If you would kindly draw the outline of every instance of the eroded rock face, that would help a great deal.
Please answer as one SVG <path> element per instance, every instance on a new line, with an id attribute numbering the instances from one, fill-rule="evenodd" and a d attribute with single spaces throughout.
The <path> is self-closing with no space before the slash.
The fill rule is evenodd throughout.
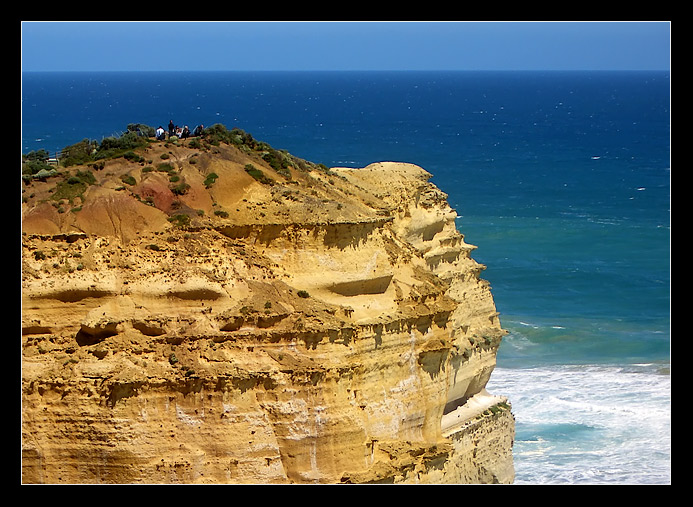
<path id="1" fill-rule="evenodd" d="M 461 483 L 513 482 L 514 420 L 506 399 L 485 392 L 503 334 L 488 283 L 478 277 L 483 267 L 472 259 L 444 194 L 429 182 L 430 174 L 411 164 L 379 163 L 361 169 L 291 170 L 291 180 L 274 172 L 260 159 L 224 144 L 212 152 L 154 144 L 145 157 L 155 158 L 165 149 L 190 189 L 169 199 L 159 174 L 120 160 L 107 163 L 85 195 L 80 211 L 57 213 L 31 200 L 24 204 L 23 267 L 22 471 L 24 483 L 343 483 L 352 482 Z M 253 179 L 242 167 L 251 162 L 275 180 L 274 186 Z M 124 173 L 134 177 L 137 185 L 123 189 L 118 180 Z M 170 216 L 183 213 L 190 218 L 182 228 Z M 51 185 L 49 181 L 33 189 L 37 197 Z M 203 183 L 211 171 L 218 175 L 213 185 Z"/>

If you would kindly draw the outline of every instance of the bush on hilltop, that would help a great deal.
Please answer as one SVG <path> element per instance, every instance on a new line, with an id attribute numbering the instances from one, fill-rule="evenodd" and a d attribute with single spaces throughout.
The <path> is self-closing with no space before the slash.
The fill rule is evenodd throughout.
<path id="1" fill-rule="evenodd" d="M 29 181 L 33 178 L 41 179 L 56 172 L 53 166 L 48 163 L 49 154 L 46 150 L 40 149 L 42 150 L 33 151 L 25 155 L 22 155 L 22 177 L 25 181 Z"/>
<path id="2" fill-rule="evenodd" d="M 96 169 L 102 168 L 105 159 L 123 157 L 132 162 L 144 163 L 144 159 L 134 151 L 149 145 L 155 136 L 155 128 L 139 123 L 127 124 L 127 131 L 119 137 L 113 136 L 106 137 L 100 142 L 87 139 L 66 147 L 61 151 L 60 164 L 64 167 L 79 165 L 90 165 Z M 317 170 L 330 174 L 329 170 L 322 164 L 316 164 L 294 156 L 283 150 L 276 150 L 267 143 L 254 139 L 252 135 L 239 128 L 227 129 L 223 124 L 217 123 L 203 130 L 201 136 L 192 138 L 188 145 L 195 149 L 206 149 L 210 146 L 218 146 L 222 143 L 232 145 L 246 152 L 256 152 L 275 171 L 287 179 L 291 179 L 291 168 L 302 172 Z M 23 156 L 22 177 L 27 184 L 33 179 L 42 179 L 56 174 L 56 169 L 48 163 L 49 154 L 43 149 Z M 266 177 L 260 179 L 265 183 L 272 180 Z M 253 170 L 250 174 L 259 177 Z"/>
<path id="3" fill-rule="evenodd" d="M 149 145 L 149 138 L 154 136 L 154 129 L 144 124 L 128 124 L 126 132 L 119 137 L 113 136 L 106 137 L 99 143 L 94 140 L 84 139 L 79 142 L 64 148 L 61 153 L 61 165 L 66 167 L 91 163 L 96 161 L 124 156 L 133 161 L 141 161 L 140 157 L 135 154 L 133 150 Z"/>
<path id="4" fill-rule="evenodd" d="M 94 155 L 98 148 L 98 142 L 91 140 L 85 138 L 81 141 L 72 145 L 66 147 L 62 150 L 61 159 L 61 164 L 65 167 L 76 165 L 86 164 L 94 160 Z"/>
<path id="5" fill-rule="evenodd" d="M 111 158 L 115 158 L 129 154 L 136 148 L 148 145 L 148 138 L 139 136 L 138 134 L 132 131 L 128 131 L 118 138 L 114 137 L 110 137 L 104 138 L 93 156 L 94 160 L 106 159 Z"/>

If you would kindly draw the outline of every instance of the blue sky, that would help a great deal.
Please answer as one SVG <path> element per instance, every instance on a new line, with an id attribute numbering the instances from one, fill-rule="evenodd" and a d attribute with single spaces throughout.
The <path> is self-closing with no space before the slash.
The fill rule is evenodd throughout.
<path id="1" fill-rule="evenodd" d="M 670 22 L 658 22 L 22 22 L 22 67 L 24 71 L 197 70 L 670 70 Z"/>

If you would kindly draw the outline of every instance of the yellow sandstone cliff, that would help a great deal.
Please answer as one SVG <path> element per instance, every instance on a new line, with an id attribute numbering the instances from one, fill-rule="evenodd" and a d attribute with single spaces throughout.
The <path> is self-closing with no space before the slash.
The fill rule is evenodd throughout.
<path id="1" fill-rule="evenodd" d="M 22 482 L 28 483 L 511 483 L 514 421 L 507 399 L 485 392 L 503 334 L 488 283 L 478 277 L 483 267 L 469 256 L 473 248 L 455 228 L 456 215 L 424 169 L 405 163 L 377 163 L 361 169 L 322 168 L 294 160 L 278 174 L 256 152 L 229 144 L 199 146 L 181 142 L 158 142 L 139 152 L 145 161 L 109 160 L 100 166 L 62 169 L 60 175 L 26 185 L 22 221 Z M 95 178 L 81 195 L 55 201 L 56 186 L 78 170 L 91 172 Z"/>

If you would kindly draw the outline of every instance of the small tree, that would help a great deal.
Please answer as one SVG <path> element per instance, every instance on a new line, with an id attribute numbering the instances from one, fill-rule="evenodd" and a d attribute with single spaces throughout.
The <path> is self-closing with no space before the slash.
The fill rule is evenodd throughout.
<path id="1" fill-rule="evenodd" d="M 144 124 L 139 123 L 127 124 L 127 132 L 134 132 L 136 135 L 144 137 L 155 137 L 155 128 Z"/>
<path id="2" fill-rule="evenodd" d="M 52 166 L 48 163 L 49 155 L 47 151 L 43 149 L 37 151 L 33 151 L 25 155 L 22 155 L 22 177 L 27 181 L 31 180 L 33 176 L 43 171 L 41 174 L 51 173 L 51 171 L 55 172 Z"/>
<path id="3" fill-rule="evenodd" d="M 85 138 L 79 142 L 64 148 L 61 153 L 61 162 L 63 166 L 68 167 L 72 165 L 76 165 L 85 164 L 93 160 L 93 156 L 96 151 L 98 146 L 97 142 Z"/>

